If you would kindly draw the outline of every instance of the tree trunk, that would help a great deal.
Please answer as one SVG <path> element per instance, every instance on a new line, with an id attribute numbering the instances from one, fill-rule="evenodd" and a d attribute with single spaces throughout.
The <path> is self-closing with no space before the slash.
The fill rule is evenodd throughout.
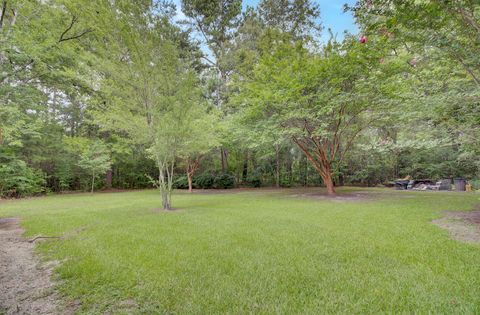
<path id="1" fill-rule="evenodd" d="M 0 29 L 2 29 L 3 25 L 4 18 L 6 13 L 7 3 L 7 1 L 6 0 L 4 1 L 3 2 L 0 18 Z"/>
<path id="2" fill-rule="evenodd" d="M 308 185 L 309 175 L 308 162 L 305 156 L 304 161 L 304 187 L 307 187 Z"/>
<path id="3" fill-rule="evenodd" d="M 336 196 L 332 175 L 332 170 L 331 163 L 326 157 L 325 151 L 317 144 L 314 154 L 317 158 L 317 159 L 312 156 L 308 150 L 305 144 L 299 140 L 293 137 L 293 140 L 300 148 L 304 153 L 306 157 L 311 163 L 315 169 L 322 179 L 327 189 L 327 193 L 332 196 Z"/>
<path id="4" fill-rule="evenodd" d="M 92 176 L 92 181 L 91 192 L 93 195 L 94 189 L 95 178 L 95 174 L 93 171 Z"/>
<path id="5" fill-rule="evenodd" d="M 225 167 L 225 169 L 228 173 L 228 151 L 224 149 L 223 148 L 223 152 Z"/>
<path id="6" fill-rule="evenodd" d="M 189 172 L 187 172 L 188 186 L 188 190 L 191 194 L 193 192 L 192 181 L 192 174 Z"/>
<path id="7" fill-rule="evenodd" d="M 168 192 L 167 190 L 163 190 L 161 191 L 162 199 L 162 205 L 164 210 L 171 210 L 171 204 Z"/>
<path id="8" fill-rule="evenodd" d="M 164 210 L 171 210 L 171 204 L 169 188 L 170 182 L 169 176 L 170 176 L 168 169 L 168 164 L 163 162 L 160 158 L 157 158 L 159 173 L 158 187 L 160 191 L 162 201 L 162 205 Z"/>
<path id="9" fill-rule="evenodd" d="M 220 148 L 221 160 L 221 165 L 222 173 L 225 173 L 225 165 L 224 152 L 223 148 Z"/>
<path id="10" fill-rule="evenodd" d="M 327 172 L 325 172 L 325 174 L 321 176 L 327 189 L 327 193 L 330 195 L 335 196 L 336 194 L 336 193 L 332 177 L 331 171 Z"/>
<path id="11" fill-rule="evenodd" d="M 107 170 L 105 177 L 106 183 L 106 187 L 107 189 L 111 189 L 112 187 L 112 183 L 113 173 L 112 169 L 108 169 L 110 170 Z"/>
<path id="12" fill-rule="evenodd" d="M 293 157 L 289 154 L 286 165 L 288 177 L 289 187 L 292 187 L 293 185 Z"/>
<path id="13" fill-rule="evenodd" d="M 245 154 L 243 164 L 242 177 L 242 181 L 244 184 L 247 180 L 248 176 L 248 165 L 249 153 L 247 149 L 245 152 Z"/>
<path id="14" fill-rule="evenodd" d="M 279 145 L 277 144 L 275 145 L 276 159 L 276 168 L 275 173 L 276 171 L 275 178 L 275 184 L 276 188 L 280 188 L 280 152 Z"/>

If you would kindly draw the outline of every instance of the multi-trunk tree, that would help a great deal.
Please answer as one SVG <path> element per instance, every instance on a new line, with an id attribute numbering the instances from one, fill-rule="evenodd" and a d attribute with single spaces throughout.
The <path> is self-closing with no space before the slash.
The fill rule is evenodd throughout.
<path id="1" fill-rule="evenodd" d="M 357 137 L 364 129 L 385 117 L 385 113 L 397 100 L 395 89 L 399 81 L 398 72 L 401 72 L 402 66 L 395 66 L 398 61 L 382 61 L 384 51 L 373 46 L 365 46 L 351 39 L 342 44 L 331 42 L 319 53 L 314 53 L 304 48 L 300 42 L 292 42 L 290 38 L 273 34 L 276 45 L 269 45 L 255 69 L 251 79 L 240 83 L 238 101 L 243 104 L 241 115 L 258 124 L 267 124 L 280 134 L 289 138 L 298 146 L 322 178 L 329 194 L 335 194 L 334 175 L 337 167 L 354 144 Z"/>
<path id="2" fill-rule="evenodd" d="M 203 132 L 198 134 L 202 121 L 206 116 L 206 107 L 202 105 L 197 73 L 191 67 L 193 61 L 188 54 L 181 54 L 177 42 L 172 38 L 166 17 L 163 13 L 147 6 L 142 10 L 125 15 L 119 15 L 116 19 L 121 31 L 112 36 L 112 45 L 104 48 L 106 54 L 111 54 L 109 60 L 100 67 L 102 76 L 100 88 L 101 93 L 95 113 L 95 120 L 103 129 L 127 134 L 134 142 L 147 148 L 148 156 L 155 161 L 158 171 L 158 176 L 154 181 L 160 192 L 164 209 L 172 209 L 171 197 L 176 160 L 186 155 L 190 157 L 205 152 L 203 146 L 194 151 L 195 140 L 201 143 L 208 135 Z"/>

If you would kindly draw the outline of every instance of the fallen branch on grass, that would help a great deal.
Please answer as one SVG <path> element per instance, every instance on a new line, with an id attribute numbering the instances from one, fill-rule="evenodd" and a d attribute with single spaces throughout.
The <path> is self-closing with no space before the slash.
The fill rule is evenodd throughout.
<path id="1" fill-rule="evenodd" d="M 33 243 L 35 241 L 39 239 L 53 239 L 53 238 L 57 239 L 61 239 L 63 237 L 59 236 L 37 236 L 32 239 L 28 240 L 29 243 Z"/>
<path id="2" fill-rule="evenodd" d="M 68 238 L 72 236 L 77 235 L 82 232 L 93 226 L 100 224 L 98 222 L 96 223 L 85 226 L 80 227 L 62 236 L 45 236 L 39 235 L 27 241 L 30 243 L 32 243 L 39 239 L 63 239 Z"/>

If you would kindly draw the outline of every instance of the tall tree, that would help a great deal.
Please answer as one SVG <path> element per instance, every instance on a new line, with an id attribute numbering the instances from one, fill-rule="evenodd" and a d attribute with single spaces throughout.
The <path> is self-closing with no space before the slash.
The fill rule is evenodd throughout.
<path id="1" fill-rule="evenodd" d="M 226 99 L 226 87 L 230 68 L 226 59 L 230 46 L 230 42 L 239 23 L 239 16 L 241 12 L 241 0 L 210 0 L 206 1 L 200 0 L 182 0 L 182 10 L 188 19 L 188 21 L 199 33 L 203 38 L 204 42 L 210 50 L 213 56 L 213 60 L 207 56 L 204 57 L 208 64 L 213 67 L 218 74 L 218 79 L 215 94 L 215 104 L 221 108 Z"/>
<path id="2" fill-rule="evenodd" d="M 364 129 L 385 116 L 385 112 L 396 100 L 394 90 L 399 78 L 394 76 L 404 68 L 398 66 L 390 67 L 390 63 L 379 63 L 385 51 L 362 45 L 351 39 L 347 40 L 342 44 L 332 42 L 318 55 L 312 54 L 298 43 L 292 44 L 289 38 L 282 41 L 280 36 L 277 41 L 278 45 L 274 47 L 268 46 L 257 67 L 251 80 L 240 84 L 239 102 L 243 104 L 242 115 L 259 124 L 268 124 L 292 140 L 303 152 L 322 178 L 329 194 L 335 194 L 333 176 L 334 172 L 354 143 L 357 137 Z"/>
<path id="3" fill-rule="evenodd" d="M 238 26 L 242 0 L 182 0 L 182 10 L 188 19 L 188 21 L 197 31 L 203 38 L 204 42 L 211 51 L 212 56 L 203 56 L 207 63 L 213 68 L 217 75 L 214 85 L 213 100 L 217 107 L 223 110 L 228 97 L 227 86 L 232 69 L 231 63 L 229 59 L 229 52 L 231 49 L 231 41 L 235 31 Z M 223 147 L 220 149 L 222 172 L 225 172 L 227 165 L 228 153 Z"/>
<path id="4" fill-rule="evenodd" d="M 199 105 L 198 79 L 191 66 L 192 60 L 181 56 L 177 45 L 165 32 L 166 16 L 152 7 L 148 7 L 136 13 L 118 16 L 116 20 L 121 29 L 112 39 L 112 45 L 105 52 L 113 56 L 101 67 L 104 78 L 101 82 L 101 97 L 95 112 L 95 121 L 105 130 L 127 133 L 134 142 L 148 148 L 149 156 L 155 161 L 158 171 L 158 177 L 155 181 L 160 191 L 164 209 L 172 209 L 171 197 L 175 162 L 187 139 L 195 137 L 191 134 L 192 112 Z"/>
<path id="5" fill-rule="evenodd" d="M 258 6 L 259 15 L 264 25 L 271 28 L 277 28 L 283 32 L 288 33 L 296 40 L 311 40 L 319 36 L 322 29 L 320 19 L 320 8 L 318 4 L 310 0 L 262 0 Z"/>

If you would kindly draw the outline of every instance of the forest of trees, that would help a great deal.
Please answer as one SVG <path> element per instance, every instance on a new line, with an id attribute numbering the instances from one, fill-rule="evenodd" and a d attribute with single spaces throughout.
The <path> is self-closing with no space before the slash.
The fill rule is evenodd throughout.
<path id="1" fill-rule="evenodd" d="M 119 0 L 103 1 L 81 0 L 2 0 L 0 7 L 0 197 L 19 197 L 60 191 L 159 187 L 164 208 L 171 208 L 171 188 L 214 188 L 274 186 L 281 187 L 324 185 L 332 195 L 338 185 L 377 185 L 408 175 L 418 178 L 469 178 L 474 183 L 480 175 L 480 6 L 477 0 L 362 0 L 344 9 L 355 17 L 360 34 L 331 34 L 328 40 L 322 40 L 321 8 L 312 0 L 262 0 L 257 7 L 243 8 L 241 0 L 182 0 L 180 9 L 167 0 Z M 177 13 L 181 8 L 183 20 Z"/>

